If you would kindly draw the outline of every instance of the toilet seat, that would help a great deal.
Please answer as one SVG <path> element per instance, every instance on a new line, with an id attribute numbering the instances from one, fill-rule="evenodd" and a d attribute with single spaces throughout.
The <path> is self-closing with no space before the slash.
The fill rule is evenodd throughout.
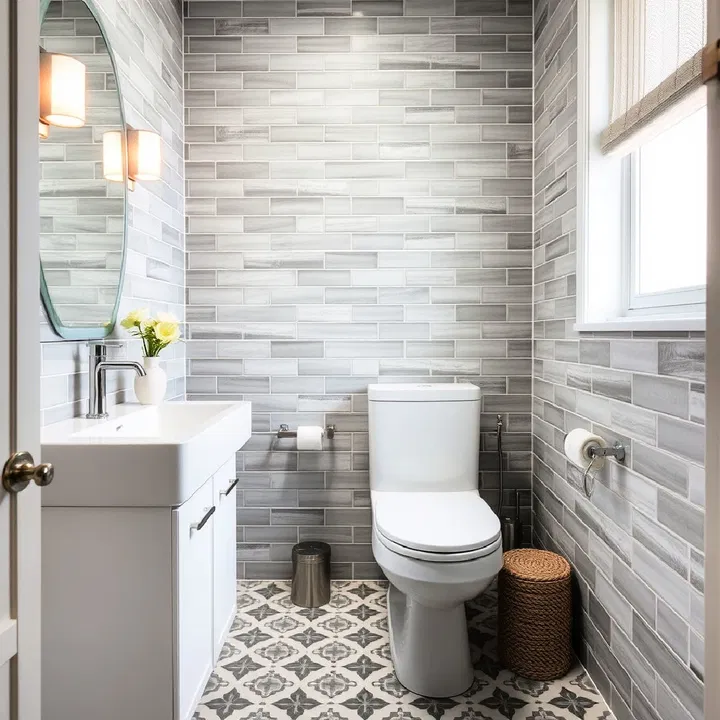
<path id="1" fill-rule="evenodd" d="M 501 547 L 501 538 L 499 537 L 489 545 L 469 551 L 455 553 L 433 552 L 424 551 L 404 546 L 389 539 L 378 531 L 376 533 L 378 541 L 389 550 L 399 555 L 409 558 L 437 563 L 455 563 L 478 559 L 492 554 Z"/>
<path id="2" fill-rule="evenodd" d="M 460 562 L 477 558 L 490 554 L 496 550 L 500 541 L 500 524 L 498 518 L 476 491 L 454 492 L 376 492 L 372 494 L 374 525 L 380 542 L 390 550 L 404 556 L 434 562 Z"/>

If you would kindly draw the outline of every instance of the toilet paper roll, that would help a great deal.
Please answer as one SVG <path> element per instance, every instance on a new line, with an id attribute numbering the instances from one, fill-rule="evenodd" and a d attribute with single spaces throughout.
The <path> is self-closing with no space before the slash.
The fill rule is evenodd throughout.
<path id="1" fill-rule="evenodd" d="M 313 451 L 322 450 L 323 427 L 315 426 L 299 426 L 297 430 L 297 448 L 299 451 L 306 450 L 311 450 Z"/>
<path id="2" fill-rule="evenodd" d="M 581 428 L 576 428 L 568 433 L 565 438 L 564 445 L 564 451 L 569 460 L 584 470 L 593 460 L 590 454 L 590 447 L 605 447 L 606 443 L 602 437 L 593 434 Z M 596 458 L 594 467 L 600 469 L 604 464 L 604 458 Z"/>

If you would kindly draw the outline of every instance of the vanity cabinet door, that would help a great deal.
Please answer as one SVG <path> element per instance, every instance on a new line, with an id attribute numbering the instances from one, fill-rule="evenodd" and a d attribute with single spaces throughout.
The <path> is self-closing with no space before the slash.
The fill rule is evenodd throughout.
<path id="1" fill-rule="evenodd" d="M 176 637 L 175 650 L 175 671 L 174 694 L 175 720 L 186 720 L 191 718 L 214 666 L 213 641 L 213 531 L 215 507 L 212 480 L 208 480 L 186 503 L 173 511 L 173 529 Z"/>
<path id="2" fill-rule="evenodd" d="M 236 543 L 236 478 L 235 459 L 233 456 L 213 477 L 215 504 L 217 509 L 214 519 L 214 600 L 213 632 L 214 657 L 217 661 L 226 636 L 234 619 L 236 604 L 236 564 L 237 560 Z"/>

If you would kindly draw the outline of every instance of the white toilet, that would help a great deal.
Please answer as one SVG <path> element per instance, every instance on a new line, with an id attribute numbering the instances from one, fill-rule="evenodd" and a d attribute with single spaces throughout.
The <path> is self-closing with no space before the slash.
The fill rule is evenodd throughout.
<path id="1" fill-rule="evenodd" d="M 397 676 L 405 688 L 427 697 L 448 697 L 464 693 L 474 682 L 464 604 L 485 590 L 503 566 L 500 521 L 477 491 L 480 430 L 480 389 L 472 384 L 452 384 L 375 384 L 368 387 L 369 407 L 370 480 L 373 516 L 373 551 L 377 562 L 389 580 L 388 607 L 391 650 Z"/>

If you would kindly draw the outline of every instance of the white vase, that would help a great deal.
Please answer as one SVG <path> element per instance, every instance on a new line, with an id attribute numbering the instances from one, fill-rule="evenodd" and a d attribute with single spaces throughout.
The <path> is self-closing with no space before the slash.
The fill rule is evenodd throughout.
<path id="1" fill-rule="evenodd" d="M 144 405 L 158 405 L 162 403 L 164 399 L 167 387 L 167 376 L 165 370 L 160 366 L 160 357 L 143 357 L 143 364 L 146 372 L 146 376 L 136 376 L 134 383 L 134 388 L 136 396 L 139 402 Z"/>

